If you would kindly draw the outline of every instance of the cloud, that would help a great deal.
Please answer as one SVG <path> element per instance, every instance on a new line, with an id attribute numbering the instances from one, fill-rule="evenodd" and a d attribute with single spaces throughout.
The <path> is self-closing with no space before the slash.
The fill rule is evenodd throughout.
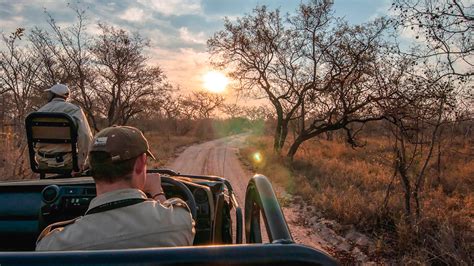
<path id="1" fill-rule="evenodd" d="M 124 11 L 120 17 L 121 19 L 133 22 L 144 22 L 150 18 L 150 14 L 147 13 L 143 10 L 139 8 L 130 8 Z"/>
<path id="2" fill-rule="evenodd" d="M 150 51 L 153 56 L 150 63 L 162 67 L 168 78 L 171 83 L 179 86 L 184 89 L 193 89 L 200 88 L 202 81 L 202 76 L 211 69 L 211 68 L 208 62 L 209 55 L 208 53 L 189 48 L 183 48 L 176 50 L 157 48 L 155 48 Z"/>
<path id="3" fill-rule="evenodd" d="M 12 32 L 14 32 L 16 28 L 21 27 L 23 26 L 24 22 L 25 21 L 23 17 L 19 16 L 13 16 L 6 19 L 0 19 L 0 33 L 2 33 L 8 35 Z"/>
<path id="4" fill-rule="evenodd" d="M 189 32 L 188 28 L 184 27 L 181 27 L 179 30 L 180 37 L 184 42 L 198 44 L 206 44 L 206 37 L 204 33 L 205 32 L 198 32 L 200 33 L 194 35 L 190 32 Z"/>
<path id="5" fill-rule="evenodd" d="M 378 6 L 374 12 L 369 18 L 368 20 L 370 21 L 382 16 L 390 15 L 392 11 L 391 10 L 391 1 L 387 0 L 381 0 L 378 2 Z"/>
<path id="6" fill-rule="evenodd" d="M 138 0 L 136 1 L 144 6 L 144 7 L 153 9 L 155 11 L 167 16 L 173 15 L 177 16 L 189 14 L 198 14 L 202 13 L 201 2 L 200 0 Z"/>

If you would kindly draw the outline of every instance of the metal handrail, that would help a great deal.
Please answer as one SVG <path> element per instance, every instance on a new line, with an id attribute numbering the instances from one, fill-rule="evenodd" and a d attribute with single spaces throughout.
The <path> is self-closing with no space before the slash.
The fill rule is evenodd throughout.
<path id="1" fill-rule="evenodd" d="M 246 239 L 247 243 L 262 243 L 260 224 L 260 213 L 262 213 L 270 243 L 276 243 L 285 244 L 294 243 L 292 236 L 271 184 L 267 177 L 260 175 L 255 175 L 249 182 L 246 192 L 245 203 L 245 225 Z"/>

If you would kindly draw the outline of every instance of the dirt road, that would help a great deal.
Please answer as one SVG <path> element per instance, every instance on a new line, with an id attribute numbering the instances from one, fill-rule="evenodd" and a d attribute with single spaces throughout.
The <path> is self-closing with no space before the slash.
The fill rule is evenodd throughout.
<path id="1" fill-rule="evenodd" d="M 237 135 L 207 142 L 191 146 L 186 149 L 171 163 L 167 167 L 182 173 L 202 174 L 223 176 L 230 181 L 236 193 L 240 205 L 243 206 L 245 196 L 245 192 L 248 181 L 253 174 L 244 168 L 241 163 L 238 156 L 239 147 L 245 139 L 246 135 Z M 320 249 L 324 249 L 321 244 L 325 242 L 309 228 L 303 225 L 301 218 L 299 208 L 294 207 L 283 208 L 284 213 L 295 241 L 310 246 Z M 277 195 L 283 190 L 279 188 L 275 188 Z"/>

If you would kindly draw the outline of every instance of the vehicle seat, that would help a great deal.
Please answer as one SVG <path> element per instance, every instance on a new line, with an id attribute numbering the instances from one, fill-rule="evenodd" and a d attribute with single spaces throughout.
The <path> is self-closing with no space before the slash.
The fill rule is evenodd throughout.
<path id="1" fill-rule="evenodd" d="M 27 136 L 30 163 L 32 171 L 36 173 L 40 173 L 40 178 L 45 178 L 47 174 L 59 174 L 68 176 L 73 171 L 79 172 L 77 152 L 77 127 L 72 117 L 64 113 L 48 112 L 33 112 L 28 115 L 25 120 L 25 124 Z M 68 145 L 64 149 L 68 151 L 55 154 L 39 154 L 38 144 Z M 41 164 L 36 160 L 37 156 L 41 156 L 54 159 L 57 155 L 58 161 L 67 155 L 70 159 L 72 159 L 62 165 L 57 165 L 53 166 L 49 164 Z"/>

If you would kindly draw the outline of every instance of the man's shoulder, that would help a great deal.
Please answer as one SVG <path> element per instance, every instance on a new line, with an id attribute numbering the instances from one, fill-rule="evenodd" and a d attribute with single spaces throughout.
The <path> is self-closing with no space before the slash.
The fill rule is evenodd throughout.
<path id="1" fill-rule="evenodd" d="M 47 240 L 53 240 L 54 236 L 63 231 L 65 227 L 71 225 L 75 223 L 77 219 L 81 218 L 82 217 L 77 217 L 77 218 L 69 220 L 58 222 L 51 224 L 45 228 L 43 230 L 40 234 L 37 239 L 37 250 L 41 250 L 48 249 L 48 248 L 42 246 L 48 245 L 49 244 L 45 242 L 51 242 Z"/>
<path id="2" fill-rule="evenodd" d="M 63 105 L 75 110 L 80 110 L 81 108 L 77 105 L 70 102 L 62 102 Z"/>
<path id="3" fill-rule="evenodd" d="M 82 109 L 80 107 L 72 103 L 63 101 L 51 101 L 39 109 L 38 108 L 38 112 L 43 112 L 41 111 L 50 112 L 74 112 Z"/>

